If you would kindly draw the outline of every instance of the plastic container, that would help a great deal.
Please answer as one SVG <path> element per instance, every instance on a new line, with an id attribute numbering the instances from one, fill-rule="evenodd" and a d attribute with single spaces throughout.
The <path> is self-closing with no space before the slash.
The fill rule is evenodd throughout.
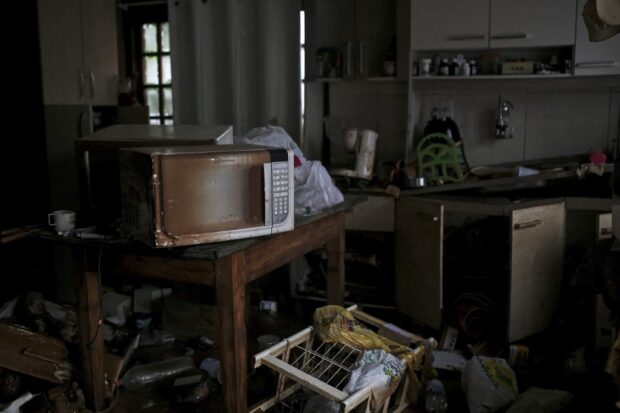
<path id="1" fill-rule="evenodd" d="M 448 408 L 448 404 L 444 386 L 440 380 L 434 379 L 427 386 L 425 396 L 425 408 L 428 413 L 443 413 L 447 412 Z"/>
<path id="2" fill-rule="evenodd" d="M 126 372 L 121 381 L 122 385 L 131 390 L 147 390 L 168 379 L 171 379 L 195 368 L 192 357 L 179 357 L 133 367 Z"/>

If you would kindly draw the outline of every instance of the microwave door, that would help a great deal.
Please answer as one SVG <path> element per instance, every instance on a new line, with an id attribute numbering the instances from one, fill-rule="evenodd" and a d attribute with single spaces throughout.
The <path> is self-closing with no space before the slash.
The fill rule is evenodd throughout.
<path id="1" fill-rule="evenodd" d="M 169 156 L 162 155 L 160 160 L 161 176 L 161 217 L 162 229 L 168 236 L 176 238 L 190 237 L 210 233 L 264 227 L 271 211 L 266 210 L 266 199 L 270 193 L 266 192 L 265 173 L 264 165 L 270 162 L 270 157 L 267 151 L 230 152 L 229 153 L 194 153 Z"/>

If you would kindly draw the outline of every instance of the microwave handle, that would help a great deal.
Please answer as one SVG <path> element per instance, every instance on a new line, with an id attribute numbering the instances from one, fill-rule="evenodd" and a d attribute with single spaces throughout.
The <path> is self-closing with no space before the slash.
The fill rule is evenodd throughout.
<path id="1" fill-rule="evenodd" d="M 272 205 L 272 164 L 270 163 L 263 164 L 264 180 L 264 188 L 265 210 L 265 226 L 270 226 L 273 224 Z"/>

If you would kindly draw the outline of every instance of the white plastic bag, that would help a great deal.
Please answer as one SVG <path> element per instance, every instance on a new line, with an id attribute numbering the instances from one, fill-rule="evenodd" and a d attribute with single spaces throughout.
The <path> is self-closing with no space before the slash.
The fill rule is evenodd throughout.
<path id="1" fill-rule="evenodd" d="M 489 413 L 494 412 L 508 406 L 514 402 L 519 396 L 516 379 L 514 372 L 504 359 L 479 356 L 473 358 L 466 363 L 462 377 L 462 385 L 467 401 L 470 413 Z"/>
<path id="2" fill-rule="evenodd" d="M 291 149 L 301 164 L 295 168 L 295 215 L 311 215 L 317 213 L 326 208 L 344 201 L 344 197 L 338 188 L 334 185 L 328 172 L 319 161 L 307 161 L 297 144 L 293 140 L 284 129 L 274 126 L 253 128 L 242 138 L 241 142 L 252 144 Z"/>
<path id="3" fill-rule="evenodd" d="M 328 172 L 319 161 L 307 161 L 295 169 L 295 211 L 296 215 L 311 215 L 319 212 L 323 209 L 334 205 L 344 201 L 344 197 L 338 188 L 334 185 Z"/>
<path id="4" fill-rule="evenodd" d="M 254 128 L 247 133 L 241 140 L 244 143 L 289 149 L 293 150 L 294 155 L 299 159 L 301 163 L 307 162 L 299 147 L 283 128 L 269 125 L 267 126 Z"/>

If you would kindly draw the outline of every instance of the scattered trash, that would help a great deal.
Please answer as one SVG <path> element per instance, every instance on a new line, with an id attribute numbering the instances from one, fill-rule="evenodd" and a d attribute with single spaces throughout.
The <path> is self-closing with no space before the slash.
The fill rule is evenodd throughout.
<path id="1" fill-rule="evenodd" d="M 448 402 L 444 386 L 442 382 L 436 379 L 429 382 L 426 388 L 425 399 L 425 406 L 426 412 L 431 413 L 443 413 L 447 412 L 448 406 Z"/>
<path id="2" fill-rule="evenodd" d="M 174 333 L 164 330 L 154 329 L 156 330 L 142 332 L 139 336 L 138 347 L 150 347 L 166 345 L 170 345 L 174 343 L 176 339 Z"/>
<path id="3" fill-rule="evenodd" d="M 523 393 L 516 402 L 512 404 L 506 413 L 556 413 L 563 412 L 571 403 L 574 398 L 572 394 L 566 391 L 545 389 L 533 387 Z"/>
<path id="4" fill-rule="evenodd" d="M 111 291 L 102 294 L 103 318 L 108 321 L 116 325 L 120 326 L 124 326 L 130 313 L 131 305 L 131 297 Z"/>
<path id="5" fill-rule="evenodd" d="M 180 403 L 196 403 L 205 398 L 212 392 L 212 384 L 210 379 L 208 376 L 201 374 L 196 374 L 191 376 L 177 378 L 173 384 L 173 390 L 175 402 Z"/>
<path id="6" fill-rule="evenodd" d="M 467 401 L 470 413 L 489 413 L 497 411 L 508 406 L 518 398 L 518 393 L 516 377 L 512 369 L 504 359 L 479 356 L 471 358 L 466 364 L 462 377 L 462 385 Z"/>
<path id="7" fill-rule="evenodd" d="M 267 349 L 271 347 L 281 341 L 280 337 L 273 335 L 268 334 L 270 335 L 262 335 L 257 338 L 258 347 L 259 351 L 262 351 Z"/>
<path id="8" fill-rule="evenodd" d="M 200 369 L 206 371 L 210 377 L 217 380 L 221 384 L 220 362 L 218 359 L 210 358 L 205 358 L 200 365 Z"/>
<path id="9" fill-rule="evenodd" d="M 127 371 L 121 380 L 121 384 L 131 390 L 147 390 L 168 379 L 171 379 L 194 369 L 193 360 L 189 357 L 178 357 L 147 364 L 134 366 Z"/>
<path id="10" fill-rule="evenodd" d="M 214 346 L 215 342 L 214 340 L 205 335 L 201 335 L 197 337 L 198 344 L 199 346 L 204 349 L 205 348 L 209 348 Z"/>
<path id="11" fill-rule="evenodd" d="M 142 288 L 136 289 L 134 291 L 133 311 L 137 313 L 141 313 L 150 314 L 153 309 L 153 303 L 172 294 L 172 288 L 161 288 L 154 286 L 143 286 Z"/>
<path id="12" fill-rule="evenodd" d="M 26 403 L 34 397 L 33 393 L 28 392 L 23 395 L 9 404 L 10 405 L 0 412 L 1 413 L 20 413 L 20 407 Z"/>
<path id="13" fill-rule="evenodd" d="M 529 348 L 522 344 L 511 344 L 509 347 L 509 351 L 508 362 L 511 367 L 515 368 L 523 366 L 527 361 L 529 357 Z"/>
<path id="14" fill-rule="evenodd" d="M 362 389 L 370 387 L 373 392 L 372 404 L 379 407 L 383 405 L 389 395 L 390 396 L 396 388 L 402 375 L 406 368 L 406 364 L 401 360 L 383 350 L 367 350 L 362 353 L 360 357 L 351 368 L 350 378 L 343 390 L 350 395 Z"/>
<path id="15" fill-rule="evenodd" d="M 259 311 L 264 312 L 266 312 L 273 316 L 277 315 L 278 307 L 278 303 L 275 301 L 262 300 L 259 304 Z"/>
<path id="16" fill-rule="evenodd" d="M 464 369 L 467 361 L 465 357 L 460 353 L 452 351 L 448 351 L 435 350 L 433 353 L 433 362 L 432 364 L 433 368 L 437 369 L 453 371 L 458 371 L 462 372 Z"/>

